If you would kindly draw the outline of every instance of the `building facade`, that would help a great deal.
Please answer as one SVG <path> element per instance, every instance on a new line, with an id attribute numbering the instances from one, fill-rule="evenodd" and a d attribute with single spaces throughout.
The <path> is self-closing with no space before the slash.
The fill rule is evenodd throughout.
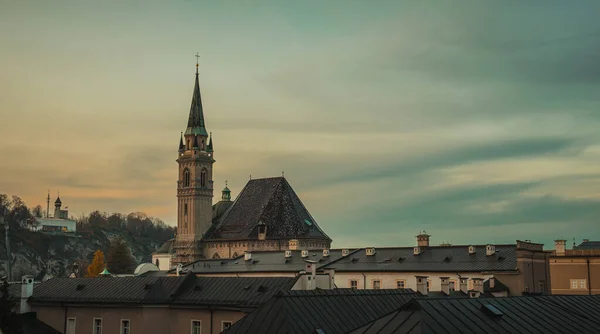
<path id="1" fill-rule="evenodd" d="M 552 294 L 563 295 L 593 295 L 600 294 L 600 242 L 591 242 L 586 240 L 581 244 L 570 249 L 566 249 L 566 240 L 556 240 L 554 252 L 549 260 L 551 287 Z"/>

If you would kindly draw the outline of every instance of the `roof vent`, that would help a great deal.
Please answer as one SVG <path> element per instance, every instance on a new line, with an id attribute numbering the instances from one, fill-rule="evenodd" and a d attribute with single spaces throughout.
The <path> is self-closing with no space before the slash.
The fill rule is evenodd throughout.
<path id="1" fill-rule="evenodd" d="M 373 256 L 375 253 L 375 248 L 369 247 L 371 248 L 366 248 L 366 256 Z"/>
<path id="2" fill-rule="evenodd" d="M 266 292 L 268 290 L 266 286 L 261 286 L 263 285 L 259 286 L 257 289 L 257 292 Z"/>
<path id="3" fill-rule="evenodd" d="M 290 250 L 286 250 L 285 253 L 285 258 L 289 258 L 292 257 L 292 251 Z"/>
<path id="4" fill-rule="evenodd" d="M 302 250 L 301 253 L 301 257 L 304 258 L 309 256 L 307 255 L 309 255 L 307 250 Z"/>
<path id="5" fill-rule="evenodd" d="M 251 260 L 252 259 L 251 254 L 250 252 L 245 252 L 244 256 L 244 260 L 247 261 Z"/>
<path id="6" fill-rule="evenodd" d="M 448 256 L 443 260 L 443 261 L 447 263 L 451 261 L 452 258 Z"/>
<path id="7" fill-rule="evenodd" d="M 481 306 L 481 310 L 485 313 L 491 316 L 496 317 L 501 317 L 505 314 L 493 305 L 489 304 L 482 304 Z"/>
<path id="8" fill-rule="evenodd" d="M 359 259 L 357 258 L 352 258 L 351 262 L 352 260 L 352 263 L 355 263 L 359 261 Z"/>
<path id="9" fill-rule="evenodd" d="M 79 284 L 76 286 L 76 290 L 83 290 L 85 286 L 84 284 Z"/>
<path id="10" fill-rule="evenodd" d="M 323 257 L 329 257 L 330 253 L 330 250 L 328 249 L 323 249 Z"/>
<path id="11" fill-rule="evenodd" d="M 474 246 L 470 245 L 468 248 L 469 255 L 470 254 L 475 254 L 476 252 L 476 248 Z"/>
<path id="12" fill-rule="evenodd" d="M 489 256 L 494 255 L 496 253 L 495 246 L 493 245 L 486 245 L 486 255 Z"/>
<path id="13" fill-rule="evenodd" d="M 399 262 L 403 262 L 406 258 L 407 257 L 404 257 L 400 256 L 397 261 Z"/>
<path id="14" fill-rule="evenodd" d="M 348 255 L 349 255 L 349 250 L 347 249 L 342 249 L 341 255 L 343 256 L 341 257 L 344 257 Z"/>
<path id="15" fill-rule="evenodd" d="M 413 249 L 413 254 L 415 255 L 419 255 L 421 252 L 421 248 L 419 246 L 415 246 Z"/>

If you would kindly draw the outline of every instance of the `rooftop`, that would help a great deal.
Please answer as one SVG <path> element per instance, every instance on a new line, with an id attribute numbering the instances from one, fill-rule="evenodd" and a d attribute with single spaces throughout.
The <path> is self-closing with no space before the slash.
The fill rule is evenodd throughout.
<path id="1" fill-rule="evenodd" d="M 414 255 L 414 247 L 380 248 L 375 248 L 375 254 L 367 257 L 365 249 L 361 249 L 352 253 L 348 256 L 332 262 L 321 269 L 333 268 L 337 271 L 368 271 L 419 272 L 471 272 L 494 271 L 513 271 L 517 269 L 517 250 L 516 245 L 512 245 L 495 245 L 495 251 L 493 255 L 486 255 L 486 245 L 475 245 L 475 254 L 469 254 L 469 245 L 455 246 L 437 246 L 421 247 L 419 255 Z"/>
<path id="2" fill-rule="evenodd" d="M 336 289 L 329 290 L 291 291 L 280 292 L 263 305 L 234 324 L 226 333 L 313 333 L 320 329 L 325 333 L 345 333 L 382 316 L 414 299 L 417 295 L 411 289 L 373 290 Z"/>
<path id="3" fill-rule="evenodd" d="M 415 300 L 384 316 L 351 332 L 356 333 L 596 333 L 600 332 L 600 296 L 521 296 L 515 297 L 464 299 L 421 299 Z"/>
<path id="4" fill-rule="evenodd" d="M 205 233 L 204 240 L 219 239 L 242 240 L 258 238 L 257 224 L 262 221 L 267 227 L 267 239 L 312 238 L 330 240 L 328 236 L 322 231 L 284 177 L 272 177 L 274 178 L 253 179 L 248 182 L 235 201 L 222 215 L 222 217 Z"/>
<path id="5" fill-rule="evenodd" d="M 582 243 L 572 249 L 576 250 L 600 250 L 600 241 L 583 241 Z"/>
<path id="6" fill-rule="evenodd" d="M 144 277 L 111 277 L 89 278 L 54 278 L 35 286 L 33 294 L 29 300 L 33 305 L 44 303 L 99 304 L 148 304 L 152 305 L 175 304 L 190 304 L 202 306 L 257 307 L 278 292 L 291 289 L 297 278 L 293 277 L 198 277 L 190 274 L 185 276 L 161 277 L 154 276 Z"/>

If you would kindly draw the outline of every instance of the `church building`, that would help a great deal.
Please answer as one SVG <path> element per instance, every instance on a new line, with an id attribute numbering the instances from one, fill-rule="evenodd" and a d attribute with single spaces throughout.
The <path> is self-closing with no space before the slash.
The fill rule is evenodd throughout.
<path id="1" fill-rule="evenodd" d="M 222 191 L 221 200 L 213 206 L 213 171 L 215 162 L 214 141 L 211 133 L 207 132 L 199 85 L 198 64 L 196 64 L 195 82 L 187 126 L 180 139 L 178 153 L 177 208 L 177 236 L 158 250 L 153 256 L 153 262 L 169 260 L 168 267 L 180 263 L 186 263 L 207 258 L 232 258 L 243 255 L 246 251 L 279 251 L 301 249 L 329 249 L 332 241 L 317 224 L 288 182 L 283 176 L 250 180 L 235 200 L 231 199 L 231 192 L 227 186 Z"/>

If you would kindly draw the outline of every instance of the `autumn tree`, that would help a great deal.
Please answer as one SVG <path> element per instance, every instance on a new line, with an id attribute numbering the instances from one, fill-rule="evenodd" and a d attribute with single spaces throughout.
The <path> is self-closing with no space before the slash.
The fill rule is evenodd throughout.
<path id="1" fill-rule="evenodd" d="M 111 242 L 111 245 L 108 252 L 108 264 L 107 262 L 108 271 L 113 274 L 130 274 L 134 271 L 136 264 L 134 259 L 131 254 L 130 250 L 122 239 L 119 238 Z"/>
<path id="2" fill-rule="evenodd" d="M 93 261 L 92 262 L 87 268 L 87 277 L 98 277 L 100 273 L 104 270 L 105 266 L 104 254 L 101 250 L 97 250 L 94 255 Z"/>

